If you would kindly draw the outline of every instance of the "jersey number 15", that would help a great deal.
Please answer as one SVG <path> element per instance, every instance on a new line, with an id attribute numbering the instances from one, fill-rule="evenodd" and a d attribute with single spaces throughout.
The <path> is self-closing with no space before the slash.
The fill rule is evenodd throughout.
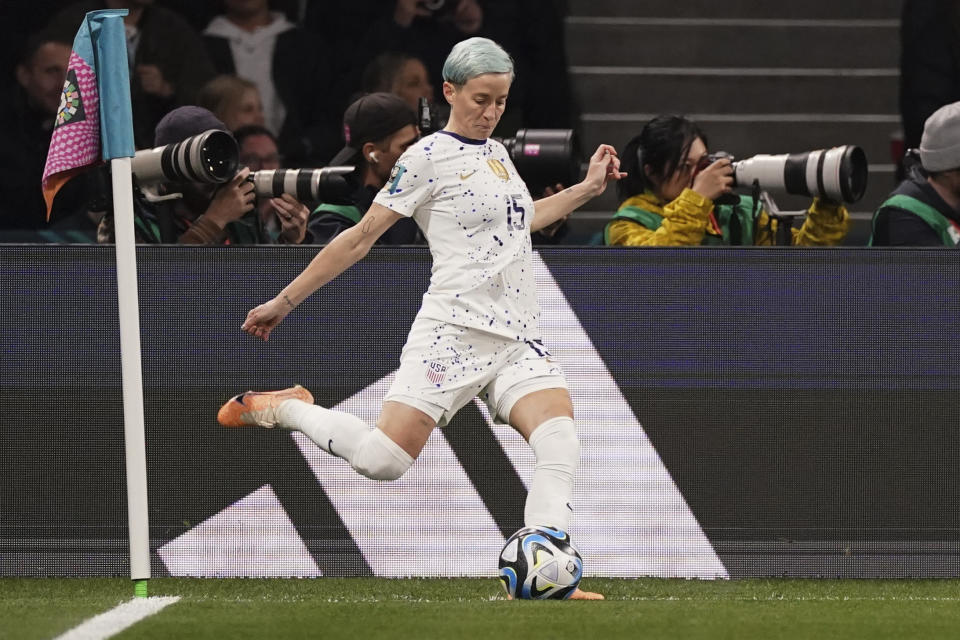
<path id="1" fill-rule="evenodd" d="M 517 194 L 504 196 L 507 202 L 507 223 L 508 229 L 512 229 L 521 230 L 525 228 L 525 209 L 519 204 L 518 200 L 521 196 Z"/>

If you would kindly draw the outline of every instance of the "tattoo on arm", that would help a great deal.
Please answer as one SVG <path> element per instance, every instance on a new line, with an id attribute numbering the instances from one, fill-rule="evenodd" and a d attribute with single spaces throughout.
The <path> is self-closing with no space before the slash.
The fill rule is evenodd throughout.
<path id="1" fill-rule="evenodd" d="M 365 220 L 361 230 L 365 234 L 369 233 L 373 222 L 375 221 L 375 216 L 368 216 Z"/>
<path id="2" fill-rule="evenodd" d="M 284 301 L 288 304 L 291 309 L 294 309 L 296 305 L 293 303 L 287 294 L 284 294 L 283 297 Z"/>

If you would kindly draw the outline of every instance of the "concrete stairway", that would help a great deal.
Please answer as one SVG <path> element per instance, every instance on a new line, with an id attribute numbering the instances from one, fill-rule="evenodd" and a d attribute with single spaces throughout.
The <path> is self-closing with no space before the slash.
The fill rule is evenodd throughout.
<path id="1" fill-rule="evenodd" d="M 851 208 L 856 221 L 846 244 L 865 244 L 873 209 L 894 186 L 890 138 L 900 127 L 897 99 L 900 0 L 879 0 L 867 3 L 808 0 L 797 3 L 777 3 L 761 0 L 657 2 L 650 0 L 571 0 L 566 32 L 571 77 L 581 112 L 581 136 L 585 152 L 606 141 L 620 149 L 657 113 L 683 113 L 697 121 L 708 135 L 711 150 L 726 150 L 741 159 L 758 153 L 788 153 L 846 144 L 861 145 L 871 163 L 867 195 Z M 577 214 L 574 237 L 580 242 L 602 228 L 618 201 L 610 192 Z M 783 210 L 806 208 L 807 199 L 778 195 L 777 202 Z"/>

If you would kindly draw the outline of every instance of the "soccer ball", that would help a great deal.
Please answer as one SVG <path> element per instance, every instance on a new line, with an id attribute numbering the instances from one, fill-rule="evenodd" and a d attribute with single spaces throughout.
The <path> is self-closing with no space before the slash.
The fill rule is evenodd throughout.
<path id="1" fill-rule="evenodd" d="M 582 576 L 582 558 L 571 543 L 569 535 L 563 531 L 542 527 L 527 527 L 516 532 L 507 541 L 499 557 L 499 575 L 506 592 L 515 599 L 567 599 L 577 587 Z"/>

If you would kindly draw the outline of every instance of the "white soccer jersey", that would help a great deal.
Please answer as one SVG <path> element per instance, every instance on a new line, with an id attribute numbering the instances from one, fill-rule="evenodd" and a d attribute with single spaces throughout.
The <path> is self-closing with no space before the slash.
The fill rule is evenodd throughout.
<path id="1" fill-rule="evenodd" d="M 404 153 L 394 167 L 390 179 L 373 201 L 405 216 L 412 216 L 426 237 L 433 257 L 431 280 L 418 316 L 482 330 L 517 340 L 539 339 L 539 310 L 531 259 L 532 250 L 529 226 L 534 212 L 533 200 L 511 161 L 503 145 L 493 140 L 472 140 L 442 131 L 423 138 Z"/>

